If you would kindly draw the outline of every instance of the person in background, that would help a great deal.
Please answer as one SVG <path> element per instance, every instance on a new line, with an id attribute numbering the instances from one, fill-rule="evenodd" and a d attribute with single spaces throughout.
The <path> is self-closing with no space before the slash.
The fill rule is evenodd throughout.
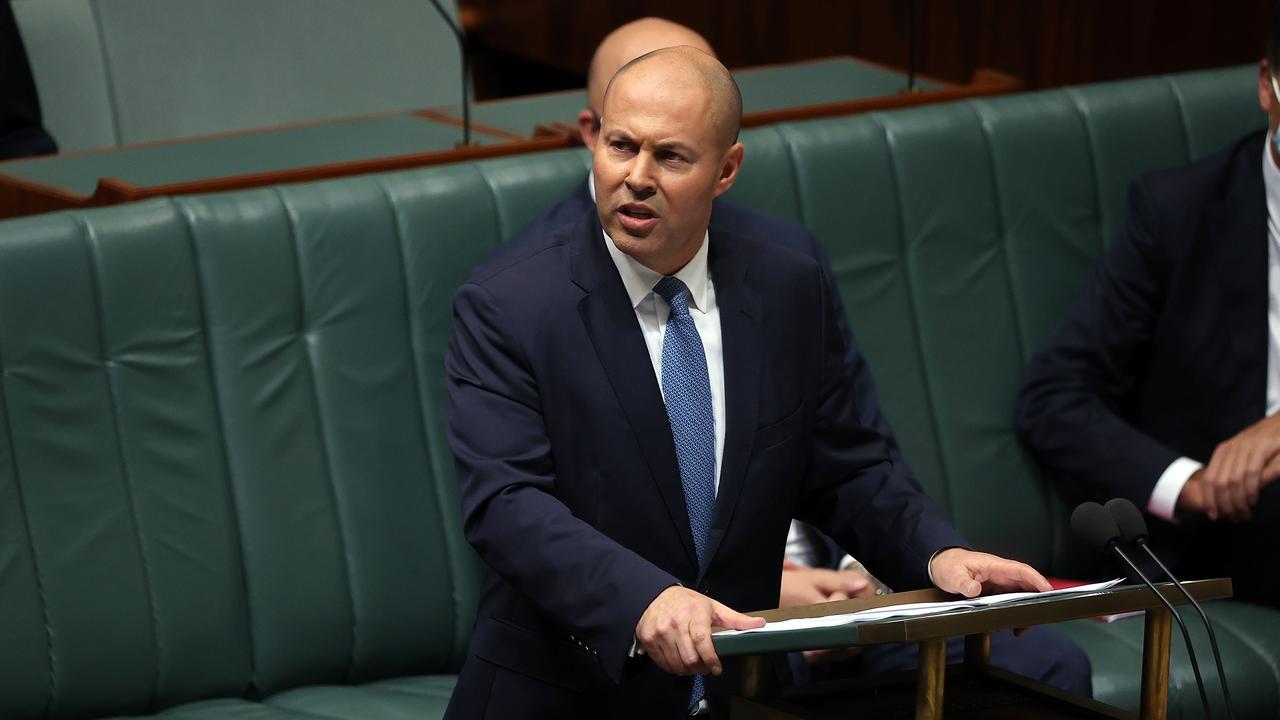
<path id="1" fill-rule="evenodd" d="M 1190 578 L 1231 576 L 1235 598 L 1280 606 L 1280 580 L 1272 564 L 1280 538 L 1280 364 L 1280 159 L 1276 134 L 1280 126 L 1280 12 L 1273 8 L 1268 46 L 1257 73 L 1258 100 L 1269 126 L 1196 163 L 1143 176 L 1130 185 L 1128 218 L 1045 347 L 1029 363 L 1017 403 L 1016 424 L 1021 439 L 1039 461 L 1075 495 L 1096 499 L 1127 498 L 1150 515 L 1152 540 L 1173 563 L 1174 572 Z"/>
<path id="2" fill-rule="evenodd" d="M 0 161 L 54 153 L 58 150 L 53 139 L 43 127 L 40 107 L 28 60 L 10 3 L 6 0 L 0 2 Z"/>

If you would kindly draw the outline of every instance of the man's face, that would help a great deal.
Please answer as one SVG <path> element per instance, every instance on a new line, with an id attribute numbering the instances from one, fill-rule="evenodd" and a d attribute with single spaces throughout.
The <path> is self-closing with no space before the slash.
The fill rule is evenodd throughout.
<path id="1" fill-rule="evenodd" d="M 598 212 L 604 228 L 618 248 L 647 267 L 665 275 L 673 274 L 690 260 L 700 246 L 710 218 L 712 200 L 730 188 L 742 159 L 742 145 L 722 149 L 711 118 L 712 102 L 708 92 L 685 76 L 660 69 L 652 71 L 642 64 L 616 80 L 605 102 L 604 115 L 593 163 Z"/>

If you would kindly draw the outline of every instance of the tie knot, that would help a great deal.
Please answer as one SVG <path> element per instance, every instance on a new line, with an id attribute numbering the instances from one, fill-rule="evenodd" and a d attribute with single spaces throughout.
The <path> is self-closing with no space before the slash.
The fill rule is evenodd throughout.
<path id="1" fill-rule="evenodd" d="M 689 292 L 687 286 L 678 278 L 671 276 L 665 276 L 652 288 L 655 292 L 666 300 L 673 315 L 687 315 L 689 311 L 688 306 Z"/>

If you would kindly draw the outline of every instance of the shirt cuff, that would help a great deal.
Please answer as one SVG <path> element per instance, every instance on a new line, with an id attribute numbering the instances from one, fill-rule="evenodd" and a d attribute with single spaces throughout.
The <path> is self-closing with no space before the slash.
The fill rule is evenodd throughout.
<path id="1" fill-rule="evenodd" d="M 852 565 L 859 565 L 859 562 L 852 556 L 846 553 L 839 561 L 837 568 L 842 571 L 849 569 Z"/>
<path id="2" fill-rule="evenodd" d="M 962 546 L 947 546 L 942 548 L 941 548 L 931 555 L 926 565 L 927 574 L 931 585 L 937 588 L 937 584 L 934 579 L 932 572 L 932 562 L 938 555 L 947 550 L 956 548 Z"/>
<path id="3" fill-rule="evenodd" d="M 1172 523 L 1178 522 L 1176 510 L 1178 497 L 1186 483 L 1195 472 L 1203 468 L 1203 464 L 1185 457 L 1180 457 L 1171 463 L 1163 472 L 1157 481 L 1147 504 L 1147 511 L 1152 515 Z"/>

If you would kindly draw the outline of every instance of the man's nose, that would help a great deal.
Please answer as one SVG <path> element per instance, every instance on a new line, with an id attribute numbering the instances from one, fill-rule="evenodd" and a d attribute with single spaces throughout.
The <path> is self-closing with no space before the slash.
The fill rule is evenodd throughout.
<path id="1" fill-rule="evenodd" d="M 656 188 L 654 160 L 649 153 L 638 153 L 633 159 L 628 169 L 625 181 L 631 191 L 638 194 L 651 194 Z"/>

